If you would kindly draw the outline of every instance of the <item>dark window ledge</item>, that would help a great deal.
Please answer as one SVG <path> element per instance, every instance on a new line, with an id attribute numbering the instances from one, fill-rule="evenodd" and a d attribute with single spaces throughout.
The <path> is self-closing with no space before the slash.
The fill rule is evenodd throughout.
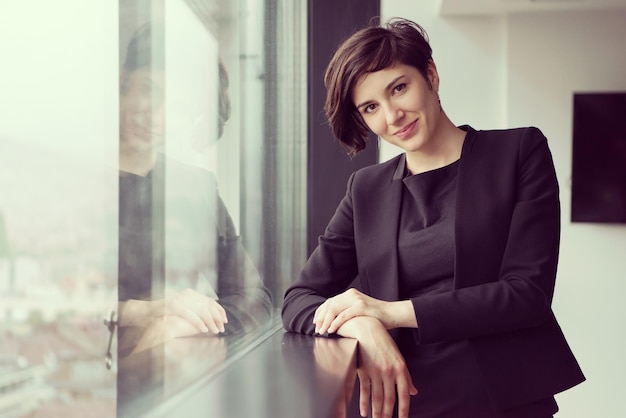
<path id="1" fill-rule="evenodd" d="M 253 348 L 226 362 L 225 366 L 208 378 L 199 380 L 176 393 L 171 393 L 142 411 L 150 416 L 190 416 L 244 418 L 284 417 L 317 418 L 344 416 L 351 401 L 356 380 L 357 350 L 357 341 L 349 338 L 324 338 L 307 336 L 285 332 L 282 328 L 275 328 Z M 205 350 L 194 350 L 193 356 L 181 356 L 179 366 L 174 369 L 187 368 L 195 362 L 203 362 L 216 355 L 208 344 Z M 168 393 L 168 379 L 173 382 L 180 378 L 175 371 L 168 374 L 166 366 L 163 378 L 163 392 Z"/>

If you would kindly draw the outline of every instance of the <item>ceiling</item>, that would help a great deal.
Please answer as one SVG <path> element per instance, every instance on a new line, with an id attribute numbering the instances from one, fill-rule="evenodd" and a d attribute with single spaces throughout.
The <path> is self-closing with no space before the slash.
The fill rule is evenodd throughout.
<path id="1" fill-rule="evenodd" d="M 491 15 L 552 11 L 560 11 L 621 10 L 626 11 L 626 0 L 440 0 L 441 6 L 440 13 L 445 16 Z"/>

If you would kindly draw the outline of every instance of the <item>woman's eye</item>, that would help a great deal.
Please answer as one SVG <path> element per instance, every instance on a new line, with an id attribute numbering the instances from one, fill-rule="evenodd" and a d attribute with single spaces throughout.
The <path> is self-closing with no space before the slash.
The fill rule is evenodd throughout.
<path id="1" fill-rule="evenodd" d="M 139 86 L 139 90 L 142 94 L 149 95 L 152 93 L 152 88 L 151 84 L 147 83 L 141 83 Z"/>
<path id="2" fill-rule="evenodd" d="M 364 113 L 369 113 L 373 112 L 376 108 L 376 105 L 374 104 L 370 104 L 365 107 L 364 108 Z"/>
<path id="3" fill-rule="evenodd" d="M 402 91 L 406 88 L 406 84 L 402 83 L 394 87 L 394 93 L 398 93 Z"/>

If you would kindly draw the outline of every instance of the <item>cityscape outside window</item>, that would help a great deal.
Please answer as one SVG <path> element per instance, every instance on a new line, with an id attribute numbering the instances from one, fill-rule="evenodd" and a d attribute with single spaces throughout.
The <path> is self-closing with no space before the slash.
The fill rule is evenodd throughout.
<path id="1" fill-rule="evenodd" d="M 121 0 L 117 2 L 62 1 L 37 3 L 4 2 L 0 7 L 0 47 L 3 57 L 0 144 L 0 415 L 14 417 L 45 416 L 52 417 L 131 416 L 137 408 L 156 408 L 214 370 L 227 366 L 227 360 L 279 325 L 278 311 L 283 293 L 305 259 L 305 107 L 306 8 L 302 1 L 220 0 Z M 194 368 L 184 362 L 185 357 L 194 357 Z"/>

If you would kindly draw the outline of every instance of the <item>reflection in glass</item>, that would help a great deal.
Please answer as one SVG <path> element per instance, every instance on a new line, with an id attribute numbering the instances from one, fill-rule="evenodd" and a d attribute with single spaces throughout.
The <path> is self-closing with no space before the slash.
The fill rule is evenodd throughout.
<path id="1" fill-rule="evenodd" d="M 89 2 L 66 0 L 61 2 L 0 1 L 0 49 L 3 63 L 0 78 L 0 230 L 0 417 L 84 417 L 87 410 L 98 416 L 113 416 L 115 412 L 115 374 L 104 367 L 104 354 L 108 333 L 102 322 L 104 314 L 117 303 L 117 183 L 115 173 L 117 142 L 117 122 L 113 111 L 117 106 L 115 55 L 108 53 L 116 47 L 110 28 L 115 29 L 116 8 L 114 2 Z"/>
<path id="2" fill-rule="evenodd" d="M 220 136 L 231 112 L 228 94 L 229 79 L 225 67 L 219 60 L 216 40 L 182 2 L 168 1 L 166 17 L 152 17 L 135 31 L 128 44 L 120 75 L 119 239 L 119 283 L 118 351 L 120 359 L 118 371 L 118 413 L 125 414 L 127 405 L 150 391 L 162 391 L 163 367 L 162 343 L 181 337 L 202 336 L 216 342 L 219 336 L 245 333 L 268 323 L 273 309 L 269 292 L 243 246 L 232 219 L 218 192 L 215 175 L 206 169 L 213 155 L 210 148 Z M 151 348 L 150 354 L 137 354 Z"/>
<path id="3" fill-rule="evenodd" d="M 184 390 L 255 343 L 255 334 L 264 335 L 265 326 L 279 325 L 274 314 L 284 290 L 304 261 L 305 140 L 306 2 L 289 0 L 138 0 L 102 1 L 65 0 L 57 2 L 0 1 L 0 48 L 3 58 L 0 92 L 0 300 L 0 416 L 84 417 L 87 410 L 99 416 L 114 416 L 118 402 L 122 414 L 136 402 L 153 408 L 170 395 Z M 203 324 L 183 318 L 188 304 L 221 305 L 228 319 L 223 333 L 197 332 Z M 111 369 L 104 367 L 110 332 L 102 321 L 115 311 Z"/>

